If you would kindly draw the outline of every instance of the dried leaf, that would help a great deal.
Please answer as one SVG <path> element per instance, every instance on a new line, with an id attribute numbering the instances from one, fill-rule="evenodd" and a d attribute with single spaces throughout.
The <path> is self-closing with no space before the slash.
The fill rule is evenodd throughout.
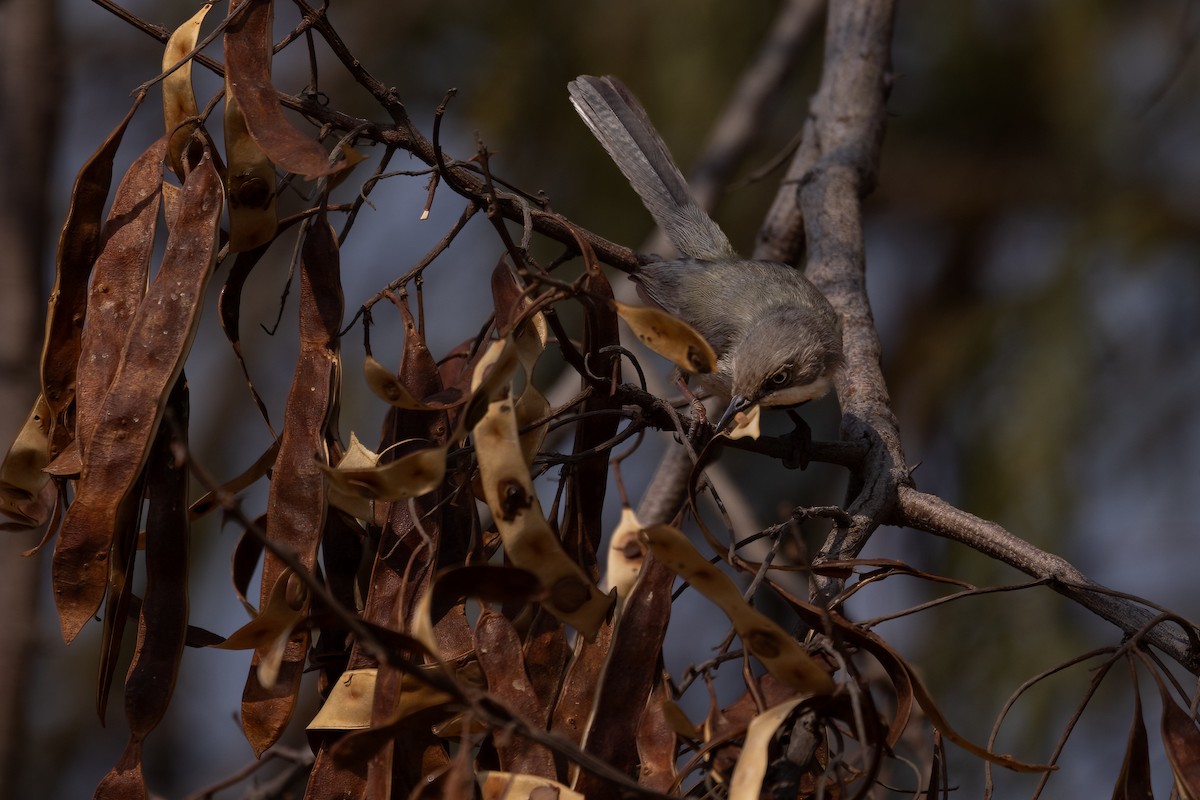
<path id="1" fill-rule="evenodd" d="M 519 432 L 519 441 L 524 462 L 527 466 L 531 465 L 541 449 L 548 431 L 550 422 L 548 416 L 550 409 L 550 403 L 531 382 L 527 382 L 515 405 L 515 416 Z M 528 427 L 537 420 L 544 420 L 534 428 Z"/>
<path id="2" fill-rule="evenodd" d="M 163 181 L 161 186 L 163 211 L 168 231 L 174 227 L 177 219 L 181 200 L 182 188 L 174 184 Z"/>
<path id="3" fill-rule="evenodd" d="M 188 629 L 187 567 L 189 534 L 186 504 L 188 470 L 174 459 L 173 447 L 185 446 L 188 409 L 186 381 L 179 379 L 168 403 L 176 425 L 161 427 L 148 466 L 145 561 L 147 574 L 144 598 L 140 607 L 137 645 L 125 684 L 125 711 L 130 730 L 130 740 L 121 759 L 96 790 L 95 797 L 117 800 L 146 796 L 141 761 L 141 743 L 158 724 L 165 713 L 174 688 Z"/>
<path id="4" fill-rule="evenodd" d="M 488 691 L 515 714 L 536 729 L 544 725 L 543 710 L 525 668 L 520 637 L 510 621 L 501 614 L 485 609 L 481 614 L 476 625 L 474 640 L 476 656 L 487 680 Z M 552 779 L 557 773 L 552 752 L 544 745 L 520 736 L 496 737 L 494 741 L 501 768 L 509 771 Z"/>
<path id="5" fill-rule="evenodd" d="M 603 585 L 611 589 L 615 589 L 619 598 L 624 599 L 633 588 L 645 560 L 639 535 L 643 527 L 632 508 L 627 506 L 622 508 L 622 514 L 617 527 L 610 538 L 606 571 Z"/>
<path id="6" fill-rule="evenodd" d="M 37 544 L 21 552 L 23 557 L 29 557 L 37 553 L 54 538 L 60 529 L 66 500 L 63 494 L 58 491 L 58 486 L 52 482 L 45 485 L 36 500 L 32 501 L 27 514 L 32 518 L 46 516 L 50 520 L 46 523 L 41 537 Z M 18 522 L 0 522 L 0 530 L 25 530 L 29 527 Z"/>
<path id="7" fill-rule="evenodd" d="M 698 739 L 698 728 L 690 719 L 680 706 L 668 698 L 667 698 L 662 701 L 662 710 L 664 718 L 679 737 L 690 740 Z"/>
<path id="8" fill-rule="evenodd" d="M 711 750 L 709 762 L 716 778 L 723 782 L 728 781 L 741 754 L 741 746 L 746 728 L 764 707 L 774 707 L 797 696 L 797 692 L 766 673 L 745 690 L 732 704 L 720 709 L 714 707 L 699 730 L 691 724 L 681 710 L 676 709 L 678 717 L 675 721 L 680 727 L 681 734 L 691 738 L 701 738 Z M 686 733 L 689 726 L 692 732 Z"/>
<path id="9" fill-rule="evenodd" d="M 755 717 L 749 724 L 739 758 L 729 787 L 729 800 L 758 800 L 763 790 L 762 784 L 768 767 L 770 744 L 777 731 L 786 721 L 794 709 L 802 702 L 804 698 L 797 698 L 768 709 Z"/>
<path id="10" fill-rule="evenodd" d="M 188 392 L 186 381 L 180 377 L 167 404 L 171 424 L 162 426 L 148 465 L 146 494 L 148 502 L 145 532 L 146 583 L 140 610 L 139 643 L 126 682 L 126 711 L 131 730 L 144 737 L 155 727 L 164 715 L 172 693 L 187 634 L 188 594 L 189 522 L 187 511 L 188 474 L 187 465 L 176 460 L 176 451 L 187 448 Z"/>
<path id="11" fill-rule="evenodd" d="M 353 612 L 362 609 L 363 571 L 368 546 L 375 544 L 367 540 L 363 527 L 345 514 L 327 512 L 321 538 L 320 566 L 330 595 L 339 606 Z M 309 658 L 310 665 L 319 670 L 317 678 L 317 691 L 323 696 L 327 695 L 332 685 L 347 667 L 354 638 L 346 623 L 333 618 L 321 620 L 321 634 L 313 646 Z"/>
<path id="12" fill-rule="evenodd" d="M 349 655 L 347 669 L 379 668 L 372 704 L 367 710 L 371 728 L 343 736 L 310 729 L 310 741 L 320 740 L 307 795 L 315 800 L 330 796 L 391 797 L 393 778 L 433 769 L 448 760 L 444 745 L 429 732 L 429 720 L 441 717 L 436 709 L 414 717 L 416 712 L 444 702 L 445 698 L 428 699 L 431 689 L 387 664 L 380 664 L 356 642 Z M 362 615 L 391 650 L 402 651 L 414 648 L 394 641 L 396 634 L 388 628 L 410 629 L 417 597 L 427 593 L 438 555 L 451 559 L 460 543 L 456 538 L 448 548 L 441 541 L 441 530 L 467 502 L 474 514 L 474 499 L 445 501 L 436 490 L 428 495 L 375 509 L 383 528 L 369 581 Z M 390 407 L 383 426 L 382 461 L 403 454 L 404 441 L 441 443 L 447 436 L 448 421 L 444 412 L 414 412 Z M 404 353 L 400 368 L 403 384 L 424 397 L 442 389 L 437 364 L 425 345 L 404 300 L 397 304 L 405 321 Z M 468 531 L 479 526 L 470 522 L 456 526 L 455 530 Z"/>
<path id="13" fill-rule="evenodd" d="M 503 256 L 498 262 L 491 275 L 491 287 L 495 312 L 495 326 L 501 336 L 507 336 L 515 332 L 514 330 L 532 303 L 522 283 L 516 274 L 507 256 Z"/>
<path id="14" fill-rule="evenodd" d="M 761 408 L 757 403 L 744 412 L 737 412 L 734 417 L 734 425 L 726 432 L 729 438 L 735 440 L 745 438 L 756 440 L 761 436 L 760 422 Z"/>
<path id="15" fill-rule="evenodd" d="M 1152 800 L 1153 796 L 1150 766 L 1148 737 L 1143 714 L 1141 699 L 1135 672 L 1131 683 L 1134 697 L 1134 712 L 1123 762 L 1114 789 L 1113 800 Z"/>
<path id="16" fill-rule="evenodd" d="M 515 406 L 518 425 L 523 432 L 520 436 L 522 450 L 529 466 L 540 449 L 549 428 L 549 420 L 534 428 L 526 430 L 530 424 L 547 416 L 551 405 L 533 384 L 533 374 L 538 360 L 544 351 L 548 337 L 547 323 L 543 314 L 538 313 L 528 316 L 533 303 L 518 280 L 507 258 L 502 258 L 492 273 L 492 290 L 496 315 L 496 327 L 505 337 L 511 334 L 524 375 L 524 386 Z"/>
<path id="17" fill-rule="evenodd" d="M 1161 727 L 1163 744 L 1175 779 L 1175 787 L 1182 800 L 1195 800 L 1200 797 L 1200 731 L 1194 718 L 1178 704 L 1161 678 L 1155 673 L 1155 679 L 1159 688 L 1163 712 Z"/>
<path id="18" fill-rule="evenodd" d="M 141 742 L 131 739 L 118 762 L 102 780 L 93 794 L 93 800 L 146 800 L 148 796 L 143 775 L 141 757 L 142 751 Z"/>
<path id="19" fill-rule="evenodd" d="M 92 616 L 103 598 L 108 575 L 109 552 L 125 506 L 147 457 L 170 390 L 179 374 L 197 327 L 204 291 L 215 260 L 218 225 L 223 204 L 222 185 L 211 158 L 207 155 L 189 175 L 185 187 L 179 221 L 169 236 L 163 260 L 152 286 L 131 321 L 128 341 L 100 414 L 107 424 L 96 429 L 86 452 L 75 499 L 66 516 L 53 559 L 53 582 L 63 636 L 69 643 Z"/>
<path id="20" fill-rule="evenodd" d="M 346 670 L 339 679 L 332 684 L 331 691 L 318 713 L 308 725 L 306 730 L 356 730 L 369 728 L 371 723 L 371 711 L 378 669 L 373 668 Z"/>
<path id="21" fill-rule="evenodd" d="M 376 396 L 384 400 L 394 407 L 407 410 L 438 411 L 451 409 L 460 406 L 468 400 L 468 395 L 455 386 L 423 399 L 417 399 L 390 369 L 384 366 L 370 354 L 364 357 L 364 377 L 368 386 Z"/>
<path id="22" fill-rule="evenodd" d="M 492 341 L 478 358 L 472 368 L 470 379 L 471 395 L 456 427 L 456 433 L 449 438 L 453 440 L 473 428 L 488 410 L 489 404 L 498 396 L 509 391 L 512 375 L 519 363 L 515 347 L 510 339 Z"/>
<path id="23" fill-rule="evenodd" d="M 468 379 L 467 387 L 469 387 L 471 360 L 476 351 L 476 341 L 472 338 L 458 344 L 437 363 L 438 371 L 441 382 L 445 385 L 455 385 L 466 375 Z"/>
<path id="24" fill-rule="evenodd" d="M 503 398 L 490 403 L 486 414 L 474 429 L 473 436 L 485 497 L 504 544 L 506 554 L 513 564 L 536 574 L 548 593 L 542 604 L 556 617 L 576 628 L 588 639 L 593 639 L 612 602 L 612 598 L 601 593 L 580 566 L 568 556 L 546 520 L 533 487 L 520 445 L 512 399 Z"/>
<path id="25" fill-rule="evenodd" d="M 73 438 L 74 429 L 68 414 L 75 397 L 75 374 L 79 358 L 82 328 L 86 311 L 88 275 L 99 251 L 101 239 L 101 217 L 111 182 L 113 161 L 124 132 L 144 97 L 139 96 L 125 117 L 80 170 L 71 193 L 67 214 L 59 239 L 54 286 L 50 295 L 40 371 L 43 396 L 50 410 L 50 460 L 56 458 Z"/>
<path id="26" fill-rule="evenodd" d="M 417 676 L 382 668 L 377 671 L 372 707 L 365 709 L 348 704 L 340 715 L 348 722 L 360 723 L 359 712 L 368 711 L 369 728 L 353 729 L 329 749 L 334 760 L 348 766 L 375 763 L 377 759 L 389 760 L 388 751 L 397 741 L 403 745 L 416 744 L 416 739 L 432 745 L 431 722 L 447 719 L 450 712 L 441 708 L 456 701 L 451 696 L 432 687 Z M 477 664 L 471 662 L 454 672 L 454 679 L 463 685 L 482 688 L 483 680 Z M 426 665 L 421 671 L 428 672 L 444 669 L 439 665 Z M 400 758 L 405 759 L 413 756 L 402 748 Z M 423 773 L 415 777 L 423 781 L 428 775 Z M 310 726 L 310 731 L 320 730 Z"/>
<path id="27" fill-rule="evenodd" d="M 637 750 L 628 745 L 635 740 L 641 719 L 655 685 L 660 680 L 662 647 L 671 613 L 671 586 L 675 575 L 662 564 L 650 559 L 622 608 L 604 668 L 601 672 L 595 712 L 589 722 L 584 741 L 586 751 L 630 775 L 637 765 Z M 591 772 L 581 771 L 573 787 L 587 797 L 602 794 L 606 782 Z"/>
<path id="28" fill-rule="evenodd" d="M 482 794 L 482 800 L 556 800 L 585 800 L 585 796 L 556 781 L 537 776 L 485 770 L 478 773 L 478 780 Z"/>
<path id="29" fill-rule="evenodd" d="M 49 476 L 75 479 L 79 477 L 82 469 L 82 459 L 78 440 L 72 440 L 68 446 L 42 470 Z"/>
<path id="30" fill-rule="evenodd" d="M 1052 765 L 1026 763 L 1005 754 L 995 753 L 973 742 L 955 730 L 933 699 L 931 694 L 912 667 L 877 634 L 853 624 L 842 616 L 795 597 L 785 587 L 772 583 L 777 593 L 786 600 L 805 623 L 811 626 L 832 625 L 838 637 L 849 646 L 869 653 L 880 663 L 884 674 L 888 675 L 897 691 L 897 707 L 886 741 L 890 745 L 899 740 L 914 702 L 918 704 L 941 735 L 977 757 L 1018 772 L 1048 772 L 1056 768 Z"/>
<path id="31" fill-rule="evenodd" d="M 231 575 L 232 581 L 240 602 L 251 618 L 258 614 L 256 606 L 248 600 L 247 594 L 250 583 L 256 571 L 264 549 L 263 541 L 254 532 L 247 530 L 240 536 L 232 554 Z M 258 517 L 255 523 L 260 531 L 265 528 L 265 515 Z"/>
<path id="32" fill-rule="evenodd" d="M 379 455 L 365 446 L 358 438 L 356 434 L 352 431 L 350 435 L 350 442 L 338 463 L 339 467 L 350 469 L 374 467 L 379 459 Z"/>
<path id="33" fill-rule="evenodd" d="M 339 732 L 328 733 L 320 731 L 309 735 L 310 748 L 315 751 L 315 761 L 306 779 L 306 789 L 303 800 L 320 800 L 324 798 L 341 798 L 345 800 L 364 800 L 369 797 L 388 797 L 392 795 L 390 778 L 382 790 L 368 790 L 366 773 L 385 761 L 380 768 L 391 772 L 390 739 L 385 743 L 386 753 L 374 752 L 342 759 L 334 759 L 331 746 L 359 734 L 353 731 L 344 736 Z M 321 740 L 318 746 L 317 739 Z"/>
<path id="34" fill-rule="evenodd" d="M 228 15 L 234 19 L 226 28 L 225 45 L 227 88 L 241 110 L 249 133 L 271 160 L 285 170 L 312 179 L 336 173 L 352 165 L 346 160 L 331 164 L 328 154 L 320 144 L 293 126 L 284 115 L 275 87 L 271 84 L 272 28 L 273 4 L 268 0 L 232 0 Z"/>
<path id="35" fill-rule="evenodd" d="M 330 505 L 359 520 L 366 522 L 374 522 L 375 518 L 373 499 L 359 495 L 357 490 L 352 493 L 345 490 L 341 481 L 331 474 L 328 486 L 328 498 Z M 379 456 L 361 443 L 352 431 L 349 445 L 337 465 L 337 469 L 348 470 L 369 469 L 375 466 Z M 336 469 L 330 471 L 336 474 Z"/>
<path id="36" fill-rule="evenodd" d="M 128 342 L 132 322 L 145 295 L 156 233 L 162 183 L 162 166 L 168 142 L 165 135 L 148 148 L 132 165 L 117 188 L 104 231 L 104 243 L 93 268 L 87 307 L 87 325 L 83 334 L 77 376 L 76 437 L 82 463 L 101 417 L 102 408 Z"/>
<path id="37" fill-rule="evenodd" d="M 309 603 L 307 588 L 293 573 L 285 569 L 275 581 L 261 611 L 251 620 L 221 642 L 210 646 L 216 649 L 229 650 L 244 650 L 268 647 L 282 636 L 288 635 L 303 619 Z"/>
<path id="38" fill-rule="evenodd" d="M 650 307 L 632 306 L 614 300 L 618 314 L 634 332 L 642 343 L 655 352 L 670 360 L 681 369 L 693 373 L 707 374 L 715 371 L 717 361 L 715 353 L 707 341 L 690 325 L 660 309 Z"/>
<path id="39" fill-rule="evenodd" d="M 466 386 L 445 388 L 437 364 L 428 348 L 411 312 L 406 297 L 400 297 L 396 304 L 404 321 L 404 349 L 398 376 L 394 376 L 380 364 L 377 372 L 398 383 L 406 394 L 415 389 L 414 399 L 418 395 L 436 403 L 442 401 L 465 403 L 469 395 Z M 393 404 L 385 416 L 381 449 L 390 450 L 385 459 L 401 455 L 391 449 L 393 445 L 406 440 L 418 441 L 424 439 L 441 442 L 448 437 L 449 416 L 441 409 L 425 413 L 411 414 Z"/>
<path id="40" fill-rule="evenodd" d="M 535 691 L 548 717 L 558 696 L 570 651 L 563 626 L 549 612 L 538 609 L 529 630 L 525 635 L 524 656 L 526 667 Z"/>
<path id="41" fill-rule="evenodd" d="M 576 638 L 576 648 L 554 708 L 551 726 L 551 731 L 578 745 L 582 743 L 596 703 L 599 681 L 610 650 L 615 629 L 614 621 L 607 620 L 601 626 L 595 640 L 591 642 Z"/>
<path id="42" fill-rule="evenodd" d="M 638 784 L 661 794 L 669 794 L 677 776 L 676 760 L 679 719 L 672 716 L 676 712 L 683 714 L 669 698 L 670 693 L 662 679 L 656 682 L 650 698 L 641 716 L 636 733 L 636 740 L 639 766 L 638 775 Z M 693 732 L 685 737 L 690 740 L 694 738 L 694 726 L 684 724 L 685 729 L 690 727 Z"/>
<path id="43" fill-rule="evenodd" d="M 0 513 L 15 521 L 15 527 L 35 529 L 47 521 L 52 508 L 43 501 L 43 491 L 48 485 L 49 476 L 43 471 L 50 461 L 48 436 L 51 411 L 40 394 L 25 423 L 0 464 Z"/>
<path id="44" fill-rule="evenodd" d="M 429 652 L 437 654 L 445 662 L 451 654 L 444 653 L 434 631 L 436 624 L 453 608 L 459 606 L 464 598 L 471 597 L 485 602 L 502 603 L 523 603 L 542 599 L 542 587 L 536 575 L 530 571 L 520 568 L 486 565 L 471 565 L 446 569 L 435 577 L 427 591 L 421 596 L 417 609 L 414 613 L 412 634 Z"/>
<path id="45" fill-rule="evenodd" d="M 666 525 L 656 525 L 642 530 L 643 539 L 653 552 L 654 556 L 721 608 L 730 619 L 747 649 L 778 679 L 800 691 L 816 694 L 831 694 L 836 686 L 828 672 L 810 656 L 796 640 L 777 624 L 751 607 L 731 579 L 701 555 L 681 531 Z"/>
<path id="46" fill-rule="evenodd" d="M 431 729 L 436 736 L 444 739 L 460 741 L 477 739 L 485 735 L 488 731 L 487 725 L 470 714 L 460 712 L 452 715 L 447 719 L 433 725 Z"/>
<path id="47" fill-rule="evenodd" d="M 132 596 L 132 579 L 139 539 L 138 519 L 145 481 L 144 476 L 138 478 L 129 497 L 121 502 L 117 510 L 117 524 L 112 541 L 107 590 L 102 618 L 101 646 L 97 687 L 97 710 L 101 724 L 105 724 L 108 698 L 115 675 Z"/>
<path id="48" fill-rule="evenodd" d="M 364 467 L 345 466 L 341 461 L 336 467 L 321 466 L 329 480 L 331 502 L 357 516 L 362 509 L 356 507 L 355 500 L 398 501 L 427 494 L 440 486 L 444 478 L 448 445 L 420 450 L 388 463 Z"/>
<path id="49" fill-rule="evenodd" d="M 269 540 L 292 551 L 306 570 L 314 571 L 327 508 L 323 472 L 330 421 L 335 417 L 340 379 L 340 331 L 343 306 L 337 238 L 328 221 L 321 217 L 307 230 L 301 250 L 299 318 L 300 349 L 285 409 L 285 425 L 268 495 L 266 534 Z M 278 740 L 293 711 L 307 656 L 308 632 L 300 631 L 293 636 L 256 649 L 242 698 L 242 728 L 257 755 Z M 264 555 L 260 605 L 267 606 L 271 590 L 287 567 L 269 551 Z"/>
<path id="50" fill-rule="evenodd" d="M 366 730 L 372 726 L 372 708 L 375 692 L 378 669 L 368 668 L 346 671 L 333 685 L 333 689 L 318 713 L 307 727 L 308 731 L 325 730 Z M 392 722 L 396 722 L 426 710 L 452 702 L 453 698 L 445 693 L 432 688 L 412 675 L 402 675 L 401 680 L 401 689 Z"/>
<path id="51" fill-rule="evenodd" d="M 399 378 L 373 356 L 367 354 L 362 361 L 362 371 L 368 388 L 380 399 L 395 408 L 413 411 L 447 411 L 458 408 L 472 400 L 474 395 L 466 389 L 470 383 L 470 374 L 462 375 L 460 385 L 445 387 L 425 397 L 418 399 Z M 516 363 L 514 354 L 505 354 L 505 364 Z M 489 389 L 485 389 L 485 395 L 473 405 L 479 408 Z M 415 332 L 409 332 L 409 339 L 415 336 Z"/>
<path id="52" fill-rule="evenodd" d="M 172 170 L 180 179 L 184 179 L 183 156 L 192 135 L 198 126 L 198 109 L 193 90 L 191 75 L 192 62 L 189 60 L 162 80 L 164 122 L 166 132 L 170 138 L 168 149 L 168 162 Z M 204 4 L 193 16 L 173 32 L 166 44 L 162 61 L 162 69 L 166 71 L 175 65 L 196 47 L 202 22 L 214 3 L 209 2 Z"/>
<path id="53" fill-rule="evenodd" d="M 599 578 L 596 560 L 603 531 L 603 512 L 608 484 L 609 451 L 601 448 L 616 436 L 621 415 L 602 412 L 613 409 L 613 398 L 606 392 L 593 392 L 583 403 L 581 419 L 576 423 L 572 454 L 575 458 L 566 490 L 566 500 L 560 524 L 563 547 L 593 579 Z M 612 290 L 603 272 L 590 269 L 584 276 L 580 290 L 598 301 L 585 304 L 583 347 L 585 359 L 590 371 L 597 375 L 616 377 L 618 365 L 619 325 L 615 310 L 611 304 Z"/>
<path id="54" fill-rule="evenodd" d="M 224 126 L 228 182 L 229 221 L 229 247 L 231 252 L 243 252 L 268 244 L 275 236 L 277 228 L 276 202 L 277 198 L 275 169 L 270 160 L 250 135 L 243 115 L 236 99 L 229 88 L 229 75 L 227 72 Z"/>
<path id="55" fill-rule="evenodd" d="M 539 313 L 531 318 L 513 338 L 518 360 L 521 365 L 524 376 L 524 387 L 515 404 L 515 414 L 519 430 L 524 432 L 519 434 L 521 449 L 527 466 L 531 465 L 541 447 L 549 428 L 548 416 L 550 404 L 533 383 L 534 369 L 546 345 L 548 335 L 545 317 Z M 537 420 L 546 420 L 534 428 L 528 427 Z"/>

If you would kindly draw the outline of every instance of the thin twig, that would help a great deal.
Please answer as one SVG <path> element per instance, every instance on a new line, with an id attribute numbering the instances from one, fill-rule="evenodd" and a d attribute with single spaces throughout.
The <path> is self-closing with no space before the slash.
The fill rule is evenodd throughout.
<path id="1" fill-rule="evenodd" d="M 278 92 L 281 104 L 335 130 L 346 131 L 365 126 L 361 138 L 408 152 L 429 166 L 435 166 L 434 146 L 408 122 L 383 125 L 349 115 L 322 105 L 312 97 L 300 97 Z M 526 218 L 530 219 L 534 231 L 569 247 L 574 247 L 577 233 L 587 241 L 599 261 L 627 272 L 636 271 L 640 262 L 634 251 L 569 223 L 558 214 L 541 208 L 529 208 L 527 199 L 519 199 L 514 192 L 499 194 L 497 199 L 499 211 L 506 218 L 523 223 Z M 161 26 L 150 23 L 131 13 L 112 0 L 93 0 L 96 4 L 117 16 L 135 28 L 165 44 L 172 32 Z M 485 195 L 483 182 L 476 171 L 453 159 L 446 159 L 446 172 L 455 178 L 464 192 L 481 201 Z M 225 69 L 222 63 L 199 52 L 192 60 L 219 76 L 224 77 Z"/>
<path id="2" fill-rule="evenodd" d="M 310 752 L 275 746 L 263 753 L 262 757 L 245 765 L 229 775 L 186 796 L 185 800 L 210 800 L 215 794 L 238 784 L 246 780 L 273 760 L 285 760 L 290 762 L 298 769 L 310 769 L 315 757 Z M 295 777 L 295 772 L 290 770 L 282 773 L 291 779 Z"/>

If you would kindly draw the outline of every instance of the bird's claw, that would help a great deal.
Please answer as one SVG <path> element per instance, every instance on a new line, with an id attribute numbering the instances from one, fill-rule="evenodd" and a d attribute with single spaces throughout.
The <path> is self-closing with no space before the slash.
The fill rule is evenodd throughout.
<path id="1" fill-rule="evenodd" d="M 795 412 L 789 409 L 787 413 L 795 426 L 792 431 L 779 438 L 791 446 L 790 452 L 781 459 L 786 469 L 806 469 L 809 463 L 808 454 L 812 440 L 811 430 L 806 421 Z"/>

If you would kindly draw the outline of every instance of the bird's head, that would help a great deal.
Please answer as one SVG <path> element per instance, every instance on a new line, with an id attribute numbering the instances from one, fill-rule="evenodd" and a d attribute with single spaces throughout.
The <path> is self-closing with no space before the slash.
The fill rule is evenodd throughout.
<path id="1" fill-rule="evenodd" d="M 780 307 L 770 310 L 748 327 L 743 335 L 725 354 L 726 366 L 731 376 L 731 401 L 716 429 L 723 430 L 737 412 L 744 411 L 757 404 L 762 407 L 790 407 L 821 397 L 832 388 L 834 377 L 844 362 L 840 325 L 809 308 Z"/>

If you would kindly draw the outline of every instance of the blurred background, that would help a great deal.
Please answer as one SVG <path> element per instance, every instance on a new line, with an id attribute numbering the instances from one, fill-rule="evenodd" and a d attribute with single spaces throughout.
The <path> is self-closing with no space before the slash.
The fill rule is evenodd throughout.
<path id="1" fill-rule="evenodd" d="M 868 287 L 884 348 L 885 370 L 917 485 L 1068 559 L 1097 581 L 1193 617 L 1200 616 L 1195 576 L 1199 527 L 1191 502 L 1200 479 L 1200 117 L 1199 12 L 1186 0 L 1125 3 L 1094 0 L 906 0 L 898 4 L 893 55 L 895 79 L 878 189 L 867 201 Z M 416 125 L 429 135 L 434 109 L 450 87 L 458 89 L 445 121 L 444 146 L 462 158 L 474 152 L 476 134 L 493 150 L 493 170 L 527 191 L 545 190 L 557 210 L 604 237 L 635 247 L 651 233 L 649 217 L 568 105 L 565 84 L 578 73 L 619 75 L 643 101 L 685 172 L 783 6 L 706 0 L 496 3 L 414 1 L 401 4 L 333 3 L 329 18 L 374 76 L 397 89 Z M 159 72 L 160 45 L 91 2 L 0 2 L 4 170 L 0 230 L 0 442 L 11 442 L 35 395 L 43 309 L 52 279 L 54 246 L 76 170 L 128 110 L 131 90 Z M 12 797 L 86 798 L 120 754 L 126 738 L 118 690 L 101 729 L 93 701 L 98 630 L 62 646 L 48 586 L 49 553 L 20 560 L 37 536 L 4 532 L 0 576 L 9 646 L 0 655 L 5 793 Z M 1043 589 L 959 601 L 877 629 L 921 670 L 953 724 L 982 741 L 1006 698 L 1026 679 L 1088 649 L 1120 643 L 1119 632 Z M 235 721 L 247 659 L 245 654 L 188 650 L 170 713 L 146 744 L 147 778 L 155 794 L 181 798 L 253 759 Z M 424 222 L 425 179 L 397 177 L 377 186 L 342 251 L 347 315 L 438 242 L 464 204 L 443 188 Z M 246 468 L 271 441 L 210 312 L 186 368 L 192 385 L 193 446 L 212 472 L 226 478 Z M 502 249 L 482 214 L 426 276 L 431 349 L 438 355 L 477 331 L 491 304 L 487 278 Z M 1124 668 L 1108 678 L 1065 750 L 1047 796 L 1103 796 L 1116 779 L 1133 709 Z M 279 420 L 295 354 L 295 291 L 272 338 L 287 267 L 287 246 L 252 277 L 242 315 L 243 342 L 256 385 Z M 748 455 L 730 460 L 736 492 L 760 526 L 779 522 L 797 505 L 840 502 L 845 474 L 819 464 L 800 474 Z M 1089 684 L 1087 668 L 1074 668 L 1017 704 L 996 749 L 1043 762 Z M 236 530 L 209 519 L 193 534 L 192 623 L 227 634 L 246 620 L 227 580 Z M 956 545 L 917 532 L 880 529 L 864 556 L 892 558 L 980 585 L 1015 583 L 1022 576 Z M 737 176 L 750 176 L 786 148 L 803 123 L 822 60 L 818 25 Z M 679 605 L 667 663 L 674 673 L 708 657 L 727 629 L 703 600 Z M 748 252 L 779 173 L 726 192 L 715 213 L 735 244 Z M 347 336 L 342 432 L 376 440 L 384 409 L 357 382 L 361 349 L 356 332 Z M 848 612 L 860 619 L 900 610 L 946 590 L 898 577 L 857 595 Z M 319 87 L 341 111 L 383 121 L 383 112 L 323 54 Z M 161 119 L 151 101 L 135 120 L 118 157 L 117 175 L 160 133 Z M 129 2 L 128 9 L 171 29 L 193 13 L 195 2 Z M 275 84 L 294 94 L 308 82 L 307 56 L 294 46 L 276 61 Z M 951 784 L 977 797 L 984 772 L 979 761 L 950 747 Z M 381 313 L 371 343 L 384 364 L 400 357 L 400 325 Z M 624 478 L 639 495 L 663 442 L 651 440 Z M 805 412 L 819 439 L 837 436 L 837 405 L 827 402 Z M 1029 795 L 1030 779 L 1000 774 L 998 797 Z M 1165 796 L 1172 781 L 1152 732 L 1156 788 Z M 200 104 L 220 86 L 210 73 L 194 71 Z M 296 23 L 293 6 L 277 5 L 280 33 Z M 684 699 L 693 721 L 704 715 L 703 698 Z M 244 502 L 256 514 L 266 500 L 260 486 Z M 399 153 L 391 169 L 423 166 Z M 1148 726 L 1155 732 L 1157 704 L 1147 699 Z M 646 362 L 648 372 L 666 375 L 663 362 Z"/>

